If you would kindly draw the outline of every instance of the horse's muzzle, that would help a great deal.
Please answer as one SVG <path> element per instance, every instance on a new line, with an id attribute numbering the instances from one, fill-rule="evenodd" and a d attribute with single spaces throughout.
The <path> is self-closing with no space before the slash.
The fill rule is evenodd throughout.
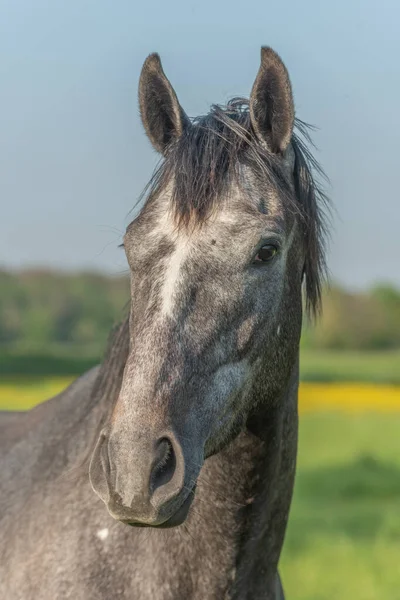
<path id="1" fill-rule="evenodd" d="M 111 515 L 117 520 L 136 526 L 159 526 L 170 527 L 181 524 L 187 516 L 194 494 L 194 481 L 186 469 L 184 453 L 176 436 L 170 431 L 165 433 L 152 443 L 152 435 L 142 432 L 128 444 L 127 436 L 114 433 L 110 436 L 105 433 L 101 434 L 93 454 L 90 467 L 90 478 L 93 489 L 105 503 Z"/>

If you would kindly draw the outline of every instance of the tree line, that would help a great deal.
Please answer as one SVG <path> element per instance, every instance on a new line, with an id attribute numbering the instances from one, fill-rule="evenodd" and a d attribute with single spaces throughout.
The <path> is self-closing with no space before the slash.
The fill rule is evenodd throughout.
<path id="1" fill-rule="evenodd" d="M 26 348 L 43 347 L 47 344 L 90 346 L 94 348 L 103 346 L 107 339 L 111 329 L 120 318 L 129 298 L 129 279 L 125 277 L 109 277 L 94 273 L 67 274 L 56 272 L 34 270 L 16 273 L 3 270 L 0 274 L 0 345 L 5 346 L 21 345 Z"/>

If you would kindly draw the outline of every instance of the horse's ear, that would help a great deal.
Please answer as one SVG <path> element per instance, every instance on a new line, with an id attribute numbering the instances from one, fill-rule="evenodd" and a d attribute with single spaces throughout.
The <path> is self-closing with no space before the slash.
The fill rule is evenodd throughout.
<path id="1" fill-rule="evenodd" d="M 250 101 L 250 115 L 253 128 L 258 138 L 266 143 L 271 151 L 275 153 L 284 153 L 290 142 L 294 123 L 294 106 L 291 85 L 287 69 L 278 55 L 270 47 L 261 47 L 261 64 L 251 92 Z"/>
<path id="2" fill-rule="evenodd" d="M 191 124 L 179 103 L 176 94 L 164 73 L 159 55 L 153 52 L 145 61 L 142 70 L 139 83 L 139 102 L 141 118 L 147 135 L 155 149 L 164 155 L 169 145 L 180 136 L 185 128 Z"/>

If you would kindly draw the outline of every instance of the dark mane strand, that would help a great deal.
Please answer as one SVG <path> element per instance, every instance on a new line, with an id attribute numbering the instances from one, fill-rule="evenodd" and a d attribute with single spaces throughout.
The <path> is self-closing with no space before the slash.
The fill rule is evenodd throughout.
<path id="1" fill-rule="evenodd" d="M 321 309 L 321 301 L 322 287 L 327 275 L 326 248 L 329 233 L 328 226 L 330 218 L 330 201 L 323 188 L 323 183 L 328 181 L 327 177 L 321 166 L 310 151 L 309 146 L 314 147 L 309 131 L 312 127 L 296 118 L 295 123 L 295 131 L 292 137 L 292 145 L 295 155 L 294 179 L 295 183 L 296 199 L 300 204 L 303 216 L 303 224 L 305 247 L 305 261 L 304 270 L 307 314 L 312 317 L 317 317 Z"/>

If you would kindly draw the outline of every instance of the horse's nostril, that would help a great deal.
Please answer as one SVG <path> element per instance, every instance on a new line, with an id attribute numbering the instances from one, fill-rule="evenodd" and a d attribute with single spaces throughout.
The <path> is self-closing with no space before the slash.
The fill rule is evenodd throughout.
<path id="1" fill-rule="evenodd" d="M 172 443 L 167 437 L 163 437 L 157 442 L 156 455 L 153 463 L 150 481 L 150 493 L 153 494 L 155 490 L 167 484 L 173 478 L 176 468 L 176 457 Z"/>

